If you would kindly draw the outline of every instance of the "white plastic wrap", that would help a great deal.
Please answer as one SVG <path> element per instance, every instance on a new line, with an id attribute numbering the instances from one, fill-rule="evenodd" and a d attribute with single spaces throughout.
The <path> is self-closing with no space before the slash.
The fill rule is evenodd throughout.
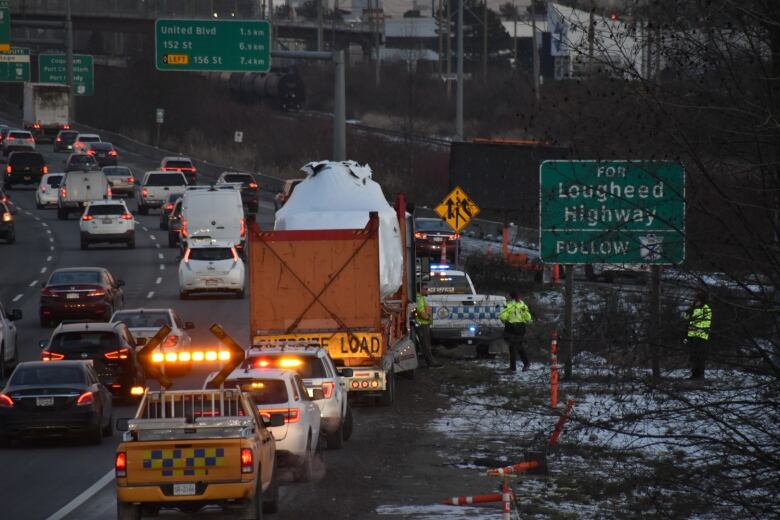
<path id="1" fill-rule="evenodd" d="M 401 286 L 403 277 L 403 252 L 399 224 L 395 210 L 386 200 L 379 184 L 371 179 L 372 172 L 369 166 L 361 166 L 352 161 L 340 162 L 323 161 L 310 163 L 301 168 L 307 175 L 306 179 L 296 186 L 290 198 L 276 214 L 275 230 L 350 229 L 363 228 L 368 222 L 369 212 L 376 211 L 379 216 L 379 265 L 380 291 L 383 298 L 393 295 Z"/>

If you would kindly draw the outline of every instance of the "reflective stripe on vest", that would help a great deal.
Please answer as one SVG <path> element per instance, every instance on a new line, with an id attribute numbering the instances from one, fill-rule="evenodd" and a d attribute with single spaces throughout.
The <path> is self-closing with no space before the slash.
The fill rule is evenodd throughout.
<path id="1" fill-rule="evenodd" d="M 427 315 L 426 310 L 427 305 L 424 297 L 419 293 L 417 296 L 416 316 L 416 320 L 418 324 L 425 325 L 429 325 L 432 321 L 431 317 Z"/>
<path id="2" fill-rule="evenodd" d="M 529 309 L 523 301 L 509 301 L 501 312 L 499 318 L 505 323 L 529 323 L 533 320 Z"/>

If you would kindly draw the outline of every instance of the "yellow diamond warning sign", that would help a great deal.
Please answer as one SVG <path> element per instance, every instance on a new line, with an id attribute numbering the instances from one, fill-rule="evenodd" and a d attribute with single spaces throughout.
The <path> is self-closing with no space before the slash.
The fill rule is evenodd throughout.
<path id="1" fill-rule="evenodd" d="M 481 211 L 477 204 L 459 187 L 455 187 L 436 208 L 436 212 L 443 220 L 447 222 L 454 231 L 458 233 Z"/>

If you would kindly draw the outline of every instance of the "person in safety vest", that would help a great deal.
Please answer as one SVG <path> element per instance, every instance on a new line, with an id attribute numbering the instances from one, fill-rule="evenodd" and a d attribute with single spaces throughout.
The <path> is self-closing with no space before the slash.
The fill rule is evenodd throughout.
<path id="1" fill-rule="evenodd" d="M 415 314 L 415 320 L 417 325 L 417 329 L 420 341 L 420 348 L 427 367 L 439 367 L 442 365 L 434 360 L 431 345 L 431 333 L 430 329 L 432 321 L 432 310 L 425 298 L 428 292 L 427 287 L 423 285 L 417 295 Z"/>
<path id="2" fill-rule="evenodd" d="M 509 351 L 509 371 L 516 371 L 516 359 L 518 354 L 523 364 L 523 371 L 529 370 L 529 361 L 523 345 L 527 325 L 532 322 L 532 317 L 528 307 L 519 297 L 518 292 L 514 291 L 509 294 L 509 300 L 499 314 L 499 318 L 504 324 L 504 338 L 508 345 Z"/>
<path id="3" fill-rule="evenodd" d="M 707 356 L 708 344 L 712 319 L 712 310 L 707 303 L 707 293 L 699 293 L 696 297 L 690 310 L 685 313 L 684 317 L 687 321 L 687 335 L 684 341 L 689 348 L 691 368 L 691 379 L 704 379 L 705 375 L 705 365 Z"/>

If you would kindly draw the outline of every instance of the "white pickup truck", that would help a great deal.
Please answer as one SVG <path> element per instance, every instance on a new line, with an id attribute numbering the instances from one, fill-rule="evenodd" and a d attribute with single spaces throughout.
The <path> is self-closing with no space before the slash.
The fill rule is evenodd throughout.
<path id="1" fill-rule="evenodd" d="M 499 313 L 506 303 L 505 296 L 477 294 L 471 279 L 465 272 L 456 270 L 435 270 L 422 277 L 422 285 L 428 289 L 426 300 L 432 309 L 433 321 L 431 327 L 431 337 L 434 342 L 449 348 L 462 344 L 476 345 L 478 353 L 486 353 L 491 342 L 502 337 L 504 328 L 503 324 L 499 319 Z"/>
<path id="2" fill-rule="evenodd" d="M 138 208 L 138 213 L 142 215 L 147 215 L 150 208 L 161 208 L 168 200 L 170 195 L 182 195 L 185 191 L 188 185 L 184 174 L 178 171 L 150 171 L 145 173 L 141 182 L 137 189 L 136 197 Z"/>

